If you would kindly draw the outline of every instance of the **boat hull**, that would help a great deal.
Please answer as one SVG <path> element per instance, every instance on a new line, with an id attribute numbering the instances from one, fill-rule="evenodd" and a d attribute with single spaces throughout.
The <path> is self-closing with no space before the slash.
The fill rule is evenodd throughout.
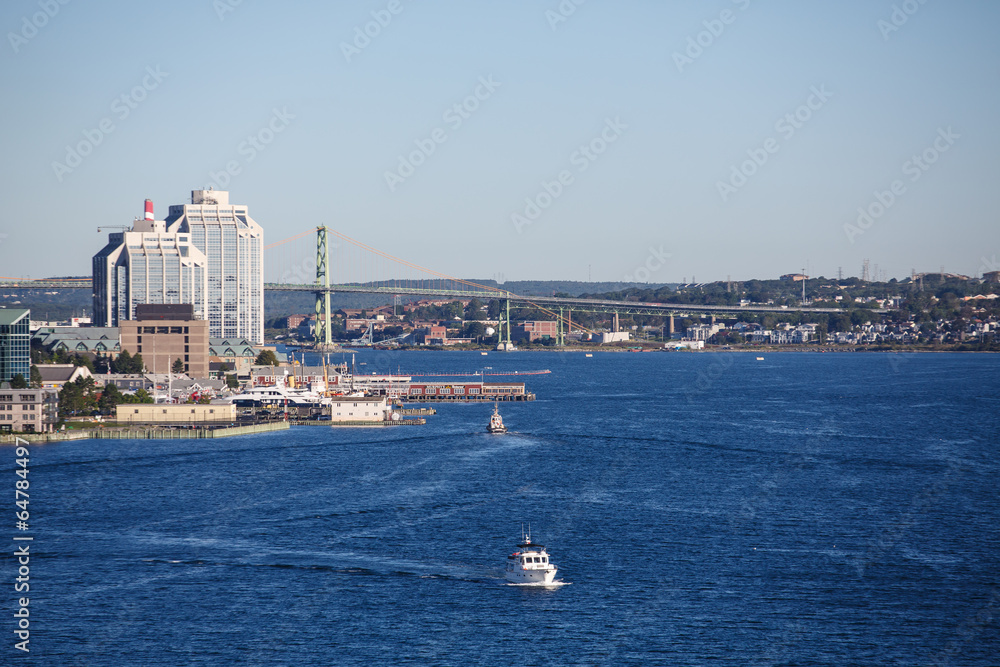
<path id="1" fill-rule="evenodd" d="M 509 583 L 518 584 L 550 585 L 553 584 L 557 573 L 557 568 L 543 569 L 523 569 L 519 568 L 507 570 L 506 577 Z"/>

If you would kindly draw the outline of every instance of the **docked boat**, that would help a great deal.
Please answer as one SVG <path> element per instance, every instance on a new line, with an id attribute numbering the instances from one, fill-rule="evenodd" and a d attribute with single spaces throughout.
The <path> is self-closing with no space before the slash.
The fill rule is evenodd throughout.
<path id="1" fill-rule="evenodd" d="M 558 568 L 550 562 L 549 555 L 546 551 L 544 545 L 532 543 L 529 530 L 528 535 L 522 537 L 522 542 L 516 545 L 519 549 L 507 557 L 506 578 L 511 584 L 556 585 L 555 578 Z"/>
<path id="2" fill-rule="evenodd" d="M 487 429 L 488 433 L 497 434 L 507 433 L 507 429 L 503 423 L 498 411 L 498 404 L 495 403 L 494 411 L 490 418 Z"/>

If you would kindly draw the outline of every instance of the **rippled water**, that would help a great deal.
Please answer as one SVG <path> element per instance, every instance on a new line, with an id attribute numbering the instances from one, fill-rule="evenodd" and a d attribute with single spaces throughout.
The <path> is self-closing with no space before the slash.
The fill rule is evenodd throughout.
<path id="1" fill-rule="evenodd" d="M 43 665 L 323 664 L 534 665 L 997 664 L 1000 660 L 1000 573 L 998 475 L 1000 357 L 994 355 L 768 354 L 620 354 L 526 353 L 496 354 L 360 353 L 361 370 L 551 369 L 553 374 L 525 378 L 538 401 L 501 406 L 509 434 L 484 434 L 491 405 L 446 405 L 423 426 L 365 430 L 300 427 L 281 433 L 208 441 L 82 441 L 32 447 L 32 651 L 26 658 L 12 649 L 11 633 L 0 654 Z M 505 586 L 502 567 L 525 522 L 548 548 L 567 586 L 550 589 Z M 5 448 L 5 476 L 13 487 L 13 451 Z M 2 576 L 13 582 L 13 565 L 6 559 Z"/>

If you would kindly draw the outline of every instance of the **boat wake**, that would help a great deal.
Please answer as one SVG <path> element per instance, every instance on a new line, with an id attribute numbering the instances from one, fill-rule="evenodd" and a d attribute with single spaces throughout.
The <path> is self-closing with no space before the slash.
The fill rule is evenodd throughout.
<path id="1" fill-rule="evenodd" d="M 557 580 L 550 583 L 537 582 L 525 583 L 520 583 L 508 582 L 504 585 L 517 587 L 538 588 L 557 588 L 563 586 L 570 585 L 573 583 Z"/>

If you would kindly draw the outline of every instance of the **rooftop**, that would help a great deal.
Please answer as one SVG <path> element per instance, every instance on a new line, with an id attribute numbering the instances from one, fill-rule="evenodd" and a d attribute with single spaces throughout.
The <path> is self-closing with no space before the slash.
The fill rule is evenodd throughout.
<path id="1" fill-rule="evenodd" d="M 14 309 L 0 308 L 0 325 L 10 325 L 16 323 L 23 318 L 28 316 L 30 311 L 27 309 Z"/>

